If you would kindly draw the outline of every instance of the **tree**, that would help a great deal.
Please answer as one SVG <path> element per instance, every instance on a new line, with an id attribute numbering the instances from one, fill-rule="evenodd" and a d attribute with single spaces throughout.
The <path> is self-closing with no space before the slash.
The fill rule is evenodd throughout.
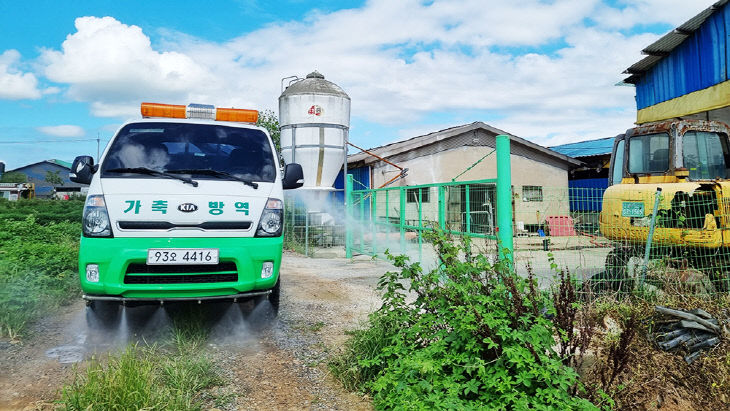
<path id="1" fill-rule="evenodd" d="M 259 112 L 258 120 L 255 125 L 265 128 L 269 133 L 277 151 L 279 153 L 281 152 L 280 139 L 280 127 L 277 115 L 271 110 L 267 110 L 269 109 Z"/>
<path id="2" fill-rule="evenodd" d="M 27 176 L 21 172 L 13 171 L 11 172 L 6 172 L 0 176 L 0 182 L 5 183 L 23 183 L 27 182 Z"/>
<path id="3" fill-rule="evenodd" d="M 45 181 L 52 185 L 53 186 L 62 186 L 64 183 L 63 179 L 60 176 L 60 171 L 55 171 L 48 170 L 46 173 L 45 177 Z"/>

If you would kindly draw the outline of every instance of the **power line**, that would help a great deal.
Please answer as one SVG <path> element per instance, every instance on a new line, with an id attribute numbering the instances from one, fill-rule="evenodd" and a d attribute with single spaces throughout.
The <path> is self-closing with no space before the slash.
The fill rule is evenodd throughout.
<path id="1" fill-rule="evenodd" d="M 56 143 L 79 142 L 88 142 L 109 141 L 109 139 L 100 139 L 94 138 L 92 139 L 76 139 L 54 140 L 38 140 L 16 141 L 0 141 L 0 144 L 26 144 L 47 143 Z"/>

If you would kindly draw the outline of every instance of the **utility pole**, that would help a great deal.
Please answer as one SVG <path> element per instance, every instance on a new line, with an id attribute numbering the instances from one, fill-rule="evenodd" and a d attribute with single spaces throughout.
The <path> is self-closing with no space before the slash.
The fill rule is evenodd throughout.
<path id="1" fill-rule="evenodd" d="M 97 140 L 96 138 L 97 144 L 97 153 L 96 162 L 98 163 L 100 159 L 100 139 L 99 132 L 97 132 Z"/>

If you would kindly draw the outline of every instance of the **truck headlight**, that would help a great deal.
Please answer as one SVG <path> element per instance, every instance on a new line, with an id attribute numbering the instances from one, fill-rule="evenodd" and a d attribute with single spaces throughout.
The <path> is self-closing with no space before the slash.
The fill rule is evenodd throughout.
<path id="1" fill-rule="evenodd" d="M 92 195 L 87 197 L 83 212 L 82 229 L 84 237 L 112 237 L 111 226 L 103 195 Z"/>
<path id="2" fill-rule="evenodd" d="M 262 213 L 256 233 L 256 237 L 276 237 L 281 235 L 283 223 L 283 204 L 282 200 L 270 198 L 267 203 Z"/>

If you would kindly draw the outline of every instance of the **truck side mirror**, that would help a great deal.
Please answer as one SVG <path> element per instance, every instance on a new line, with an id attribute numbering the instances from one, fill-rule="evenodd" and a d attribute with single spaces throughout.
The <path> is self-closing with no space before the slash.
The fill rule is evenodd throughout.
<path id="1" fill-rule="evenodd" d="M 284 175 L 282 181 L 283 189 L 287 190 L 290 189 L 295 189 L 300 187 L 304 184 L 304 180 L 303 171 L 301 165 L 296 163 L 286 164 L 284 171 Z"/>
<path id="2" fill-rule="evenodd" d="M 72 165 L 71 170 L 69 173 L 69 177 L 72 182 L 83 184 L 90 184 L 93 175 L 96 170 L 94 166 L 94 162 L 93 157 L 89 156 L 77 156 L 74 161 Z"/>

